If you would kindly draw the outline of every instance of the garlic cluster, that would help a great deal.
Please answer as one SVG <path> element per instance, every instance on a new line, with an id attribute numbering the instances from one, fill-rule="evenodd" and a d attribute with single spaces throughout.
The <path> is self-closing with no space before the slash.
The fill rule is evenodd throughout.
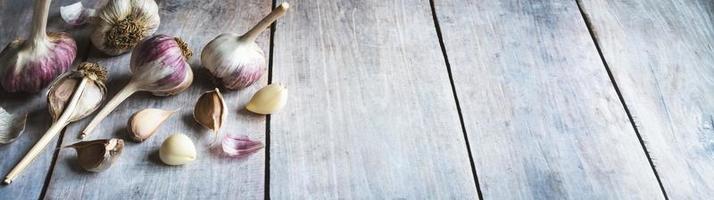
<path id="1" fill-rule="evenodd" d="M 219 35 L 206 45 L 203 49 L 201 55 L 201 60 L 203 67 L 207 69 L 225 88 L 234 90 L 244 88 L 259 80 L 266 70 L 267 64 L 263 50 L 255 43 L 255 38 L 288 10 L 289 3 L 282 3 L 250 30 L 242 36 L 234 33 L 227 33 Z"/>
<path id="2" fill-rule="evenodd" d="M 50 5 L 50 0 L 36 0 L 32 21 L 32 28 L 30 37 L 26 40 L 16 40 L 7 45 L 0 53 L 0 84 L 7 92 L 37 92 L 49 84 L 55 78 L 68 70 L 76 56 L 76 42 L 66 33 L 61 33 L 46 32 L 47 19 Z"/>
<path id="3" fill-rule="evenodd" d="M 80 167 L 85 170 L 92 172 L 100 172 L 109 168 L 117 159 L 122 153 L 124 145 L 124 140 L 113 138 L 111 139 L 106 139 L 80 142 L 67 146 L 76 149 L 78 161 Z"/>
<path id="4" fill-rule="evenodd" d="M 136 46 L 133 51 L 130 62 L 130 69 L 132 77 L 128 84 L 122 89 L 106 104 L 81 133 L 80 138 L 84 138 L 88 134 L 92 132 L 97 125 L 121 103 L 127 98 L 136 92 L 141 91 L 151 92 L 155 96 L 165 96 L 174 95 L 187 89 L 193 81 L 193 73 L 188 61 L 192 54 L 186 43 L 179 38 L 165 35 L 155 35 Z"/>
<path id="5" fill-rule="evenodd" d="M 181 134 L 174 134 L 167 138 L 162 144 L 159 151 L 160 160 L 168 165 L 183 165 L 191 162 L 196 159 L 196 150 L 194 145 L 192 141 L 188 136 Z"/>
<path id="6" fill-rule="evenodd" d="M 148 109 L 144 109 L 140 111 L 133 114 L 129 119 L 128 123 L 127 128 L 133 139 L 138 142 L 142 142 L 152 136 L 164 121 L 165 121 L 177 111 L 173 111 L 158 109 L 150 108 Z"/>
<path id="7" fill-rule="evenodd" d="M 81 119 L 93 113 L 100 105 L 106 93 L 106 88 L 104 84 L 107 78 L 107 72 L 103 67 L 95 63 L 83 63 L 78 66 L 78 70 L 66 73 L 62 75 L 53 83 L 48 92 L 47 96 L 48 108 L 54 122 L 47 131 L 13 169 L 9 172 L 4 181 L 9 184 L 17 177 L 52 140 L 56 136 L 70 123 Z"/>
<path id="8" fill-rule="evenodd" d="M 246 109 L 254 113 L 259 114 L 271 114 L 278 111 L 284 107 L 287 101 L 287 97 L 288 89 L 279 84 L 270 84 L 261 89 L 255 93 L 248 104 L 247 103 Z"/>
<path id="9" fill-rule="evenodd" d="M 155 33 L 160 24 L 160 19 L 158 11 L 158 6 L 154 0 L 109 0 L 105 5 L 96 12 L 92 9 L 87 9 L 82 6 L 81 2 L 68 6 L 62 7 L 60 11 L 63 18 L 68 24 L 77 25 L 89 22 L 95 27 L 90 36 L 90 40 L 96 48 L 109 55 L 118 55 L 129 51 L 137 44 L 144 39 Z"/>

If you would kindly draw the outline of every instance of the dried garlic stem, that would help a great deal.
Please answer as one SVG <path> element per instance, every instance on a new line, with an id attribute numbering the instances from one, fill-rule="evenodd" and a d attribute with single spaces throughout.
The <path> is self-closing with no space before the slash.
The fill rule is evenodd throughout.
<path id="1" fill-rule="evenodd" d="M 105 118 L 122 102 L 126 99 L 133 94 L 139 90 L 138 85 L 133 82 L 130 82 L 111 99 L 97 114 L 81 133 L 79 137 L 81 139 L 83 139 L 96 128 L 99 124 Z"/>
<path id="2" fill-rule="evenodd" d="M 289 3 L 282 3 L 268 15 L 264 18 L 257 24 L 242 36 L 241 37 L 240 39 L 253 42 L 258 36 L 262 32 L 266 29 L 274 22 L 279 18 L 285 14 L 289 7 Z"/>
<path id="3" fill-rule="evenodd" d="M 41 45 L 47 45 L 48 37 L 46 32 L 47 20 L 50 7 L 50 0 L 37 0 L 35 4 L 35 10 L 39 12 L 33 12 L 32 25 L 32 31 L 30 36 L 29 41 L 32 41 L 31 48 L 37 48 Z"/>
<path id="4" fill-rule="evenodd" d="M 72 115 L 76 107 L 81 94 L 85 87 L 88 81 L 88 78 L 83 78 L 73 95 L 66 108 L 60 117 L 49 129 L 40 139 L 29 151 L 15 167 L 7 174 L 4 180 L 4 184 L 10 184 L 37 156 L 65 126 L 69 124 L 69 119 Z"/>

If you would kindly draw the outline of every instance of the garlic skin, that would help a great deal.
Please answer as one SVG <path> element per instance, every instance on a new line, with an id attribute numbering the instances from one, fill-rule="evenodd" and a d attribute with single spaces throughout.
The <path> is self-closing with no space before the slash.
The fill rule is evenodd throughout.
<path id="1" fill-rule="evenodd" d="M 183 165 L 191 162 L 196 159 L 196 150 L 194 145 L 191 139 L 185 135 L 181 134 L 174 134 L 167 138 L 162 144 L 159 151 L 159 154 L 161 161 L 168 165 Z"/>
<path id="2" fill-rule="evenodd" d="M 87 134 L 91 133 L 96 126 L 122 102 L 127 98 L 136 92 L 141 91 L 150 92 L 156 96 L 167 96 L 176 94 L 185 91 L 191 84 L 193 80 L 193 73 L 188 61 L 192 54 L 186 43 L 179 38 L 163 35 L 156 35 L 144 41 L 135 47 L 132 54 L 130 62 L 130 70 L 132 77 L 128 84 L 122 89 L 106 104 L 81 133 L 80 138 L 84 138 Z"/>
<path id="3" fill-rule="evenodd" d="M 174 111 L 159 109 L 150 108 L 148 109 L 144 109 L 140 111 L 133 114 L 130 118 L 128 122 L 127 128 L 132 137 L 132 139 L 138 142 L 142 142 L 152 136 L 160 126 L 160 125 L 173 115 L 176 112 Z"/>
<path id="4" fill-rule="evenodd" d="M 284 107 L 287 101 L 288 89 L 279 84 L 270 84 L 256 92 L 247 105 L 246 109 L 254 113 L 267 115 L 278 111 Z"/>
<path id="5" fill-rule="evenodd" d="M 287 11 L 289 7 L 289 3 L 282 3 L 243 36 L 233 33 L 227 33 L 219 35 L 206 45 L 203 49 L 201 55 L 202 66 L 208 70 L 218 82 L 220 82 L 225 88 L 233 90 L 241 89 L 249 86 L 258 80 L 265 73 L 267 64 L 263 50 L 255 43 L 256 37 Z"/>
<path id="6" fill-rule="evenodd" d="M 199 98 L 194 108 L 193 116 L 195 121 L 204 127 L 213 130 L 214 134 L 218 137 L 218 131 L 227 117 L 227 107 L 223 98 L 223 97 L 218 88 L 215 88 L 214 90 L 203 93 Z"/>
<path id="7" fill-rule="evenodd" d="M 46 33 L 47 18 L 50 5 L 50 0 L 36 0 L 34 9 L 31 36 L 26 40 L 16 40 L 7 45 L 0 53 L 0 84 L 7 92 L 37 92 L 48 85 L 55 78 L 59 75 L 67 71 L 76 57 L 76 43 L 67 33 Z"/>
<path id="8" fill-rule="evenodd" d="M 91 34 L 90 39 L 93 45 L 101 51 L 109 55 L 117 55 L 128 52 L 130 50 L 141 41 L 155 33 L 160 24 L 160 20 L 157 3 L 153 0 L 111 0 L 96 12 L 96 16 L 91 20 L 95 28 Z"/>
<path id="9" fill-rule="evenodd" d="M 80 167 L 86 171 L 95 172 L 100 172 L 109 168 L 117 159 L 123 151 L 124 141 L 120 139 L 111 138 L 113 139 L 108 139 L 88 141 L 80 142 L 67 146 L 76 149 L 78 161 Z"/>

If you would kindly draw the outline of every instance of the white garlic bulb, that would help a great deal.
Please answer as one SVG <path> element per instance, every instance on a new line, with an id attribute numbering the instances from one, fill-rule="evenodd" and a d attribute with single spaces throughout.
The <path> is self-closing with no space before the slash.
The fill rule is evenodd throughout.
<path id="1" fill-rule="evenodd" d="M 174 134 L 167 138 L 162 144 L 159 151 L 159 154 L 161 161 L 168 165 L 183 165 L 191 162 L 196 159 L 196 150 L 194 145 L 192 141 L 188 136 L 181 134 Z"/>
<path id="2" fill-rule="evenodd" d="M 90 40 L 96 48 L 109 55 L 118 55 L 129 51 L 138 43 L 147 37 L 155 33 L 159 26 L 160 20 L 157 3 L 153 0 L 109 0 L 105 5 L 96 12 L 92 9 L 86 9 L 79 3 L 60 8 L 61 15 L 66 22 L 71 25 L 77 25 L 87 22 L 93 25 L 94 29 L 90 36 Z"/>

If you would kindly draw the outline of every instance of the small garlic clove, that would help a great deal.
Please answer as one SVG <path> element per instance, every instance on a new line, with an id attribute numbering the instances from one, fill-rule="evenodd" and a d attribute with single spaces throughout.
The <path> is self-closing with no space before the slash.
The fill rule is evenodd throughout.
<path id="1" fill-rule="evenodd" d="M 9 113 L 4 109 L 0 106 L 0 144 L 7 144 L 12 142 L 16 140 L 23 133 L 26 126 L 27 114 L 23 115 L 14 115 Z"/>
<path id="2" fill-rule="evenodd" d="M 261 89 L 255 93 L 246 107 L 246 109 L 252 112 L 259 114 L 271 114 L 278 111 L 284 107 L 287 101 L 287 88 L 286 88 L 279 84 L 270 84 Z"/>
<path id="3" fill-rule="evenodd" d="M 123 150 L 124 144 L 123 140 L 114 138 L 110 139 L 106 139 L 80 142 L 67 146 L 76 149 L 79 165 L 82 169 L 93 172 L 100 172 L 109 168 L 121 154 Z"/>
<path id="4" fill-rule="evenodd" d="M 159 154 L 161 161 L 168 165 L 183 165 L 191 162 L 196 159 L 196 150 L 194 145 L 192 141 L 188 136 L 181 134 L 174 134 L 167 138 L 162 144 L 159 151 Z"/>
<path id="5" fill-rule="evenodd" d="M 90 18 L 95 16 L 96 14 L 95 10 L 90 8 L 85 8 L 81 2 L 77 2 L 67 6 L 60 6 L 60 16 L 65 22 L 71 26 L 79 26 L 84 24 L 88 22 Z"/>
<path id="6" fill-rule="evenodd" d="M 131 116 L 128 122 L 127 128 L 133 139 L 138 142 L 142 142 L 152 136 L 162 123 L 172 116 L 176 112 L 171 110 L 155 109 L 151 108 L 149 109 L 145 109 L 135 113 Z"/>
<path id="7" fill-rule="evenodd" d="M 214 90 L 203 93 L 199 98 L 195 106 L 193 114 L 195 121 L 201 125 L 206 128 L 211 129 L 215 132 L 221 127 L 227 116 L 227 107 L 223 98 L 223 97 L 218 88 L 215 88 Z"/>

